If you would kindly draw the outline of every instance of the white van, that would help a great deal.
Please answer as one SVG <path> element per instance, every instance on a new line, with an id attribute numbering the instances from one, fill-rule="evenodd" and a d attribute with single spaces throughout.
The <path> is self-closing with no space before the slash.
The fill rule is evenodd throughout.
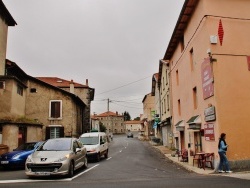
<path id="1" fill-rule="evenodd" d="M 108 139 L 106 133 L 102 132 L 92 132 L 88 133 L 85 133 L 80 136 L 79 139 L 87 149 L 87 157 L 97 159 L 95 160 L 100 161 L 101 156 L 103 156 L 106 158 L 108 158 Z"/>

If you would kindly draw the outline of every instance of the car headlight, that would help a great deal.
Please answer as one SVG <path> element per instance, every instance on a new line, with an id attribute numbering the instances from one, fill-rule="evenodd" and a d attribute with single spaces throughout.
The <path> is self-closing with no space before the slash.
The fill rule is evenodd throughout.
<path id="1" fill-rule="evenodd" d="M 94 149 L 90 149 L 89 152 L 96 152 L 98 150 Z"/>
<path id="2" fill-rule="evenodd" d="M 69 154 L 65 155 L 65 156 L 58 159 L 53 162 L 59 162 L 67 160 L 69 158 L 70 154 Z"/>
<path id="3" fill-rule="evenodd" d="M 15 160 L 19 158 L 21 155 L 19 154 L 15 155 L 11 158 L 14 159 L 15 159 Z"/>
<path id="4" fill-rule="evenodd" d="M 29 155 L 26 160 L 26 162 L 33 162 L 31 155 Z"/>

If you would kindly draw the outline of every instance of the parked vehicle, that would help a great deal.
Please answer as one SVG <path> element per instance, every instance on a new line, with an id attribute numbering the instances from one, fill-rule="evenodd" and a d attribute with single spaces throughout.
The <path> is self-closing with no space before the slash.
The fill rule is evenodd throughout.
<path id="1" fill-rule="evenodd" d="M 101 157 L 103 156 L 106 158 L 108 158 L 108 149 L 109 151 L 108 143 L 108 139 L 106 133 L 102 132 L 91 132 L 89 133 L 85 133 L 80 136 L 79 139 L 87 149 L 87 156 L 90 160 L 90 158 L 94 158 L 96 161 L 100 161 Z"/>
<path id="2" fill-rule="evenodd" d="M 27 158 L 25 166 L 25 171 L 26 175 L 30 177 L 37 176 L 45 176 L 62 175 L 66 175 L 69 177 L 73 177 L 74 171 L 82 167 L 87 168 L 88 163 L 86 155 L 86 148 L 75 138 L 55 138 L 53 139 L 49 139 L 42 144 L 38 149 Z"/>
<path id="3" fill-rule="evenodd" d="M 25 162 L 28 156 L 36 150 L 43 142 L 42 141 L 40 142 L 29 142 L 19 146 L 19 147 L 15 149 L 11 152 L 3 153 L 5 154 L 0 155 L 0 166 L 1 166 L 5 169 L 22 168 L 26 167 L 25 166 Z"/>
<path id="4" fill-rule="evenodd" d="M 127 134 L 127 138 L 133 138 L 133 133 L 132 132 L 128 132 Z"/>

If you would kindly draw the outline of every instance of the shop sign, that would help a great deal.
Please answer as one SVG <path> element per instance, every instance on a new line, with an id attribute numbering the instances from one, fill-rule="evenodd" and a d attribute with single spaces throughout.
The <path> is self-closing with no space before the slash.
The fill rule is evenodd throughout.
<path id="1" fill-rule="evenodd" d="M 204 124 L 204 136 L 206 141 L 214 141 L 215 140 L 214 127 L 214 123 L 206 123 L 208 124 Z"/>
<path id="2" fill-rule="evenodd" d="M 216 119 L 215 111 L 215 107 L 213 106 L 210 107 L 205 109 L 204 112 L 205 117 L 205 121 L 215 121 Z"/>
<path id="3" fill-rule="evenodd" d="M 208 57 L 209 58 L 205 58 L 203 63 L 201 65 L 201 71 L 202 85 L 203 95 L 203 99 L 206 99 L 214 95 L 214 90 L 213 79 L 213 75 L 212 68 L 210 64 L 210 58 Z"/>

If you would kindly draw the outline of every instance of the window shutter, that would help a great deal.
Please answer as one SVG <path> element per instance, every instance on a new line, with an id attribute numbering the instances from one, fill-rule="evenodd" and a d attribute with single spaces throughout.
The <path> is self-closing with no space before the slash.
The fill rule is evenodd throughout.
<path id="1" fill-rule="evenodd" d="M 46 131 L 45 140 L 49 139 L 50 137 L 50 127 L 46 127 Z"/>
<path id="2" fill-rule="evenodd" d="M 64 127 L 60 127 L 59 129 L 60 135 L 60 137 L 64 137 Z"/>

